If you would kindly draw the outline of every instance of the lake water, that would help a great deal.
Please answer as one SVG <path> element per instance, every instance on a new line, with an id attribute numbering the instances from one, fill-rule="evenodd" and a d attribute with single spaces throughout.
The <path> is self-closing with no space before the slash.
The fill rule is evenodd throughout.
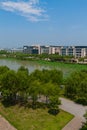
<path id="1" fill-rule="evenodd" d="M 13 59 L 0 59 L 0 66 L 7 66 L 11 69 L 17 71 L 20 66 L 25 66 L 27 69 L 28 67 L 28 69 L 30 73 L 34 71 L 36 69 L 42 70 L 43 69 L 55 69 L 62 70 L 65 76 L 68 72 L 67 73 L 67 69 L 62 68 L 59 66 L 55 66 L 43 64 L 39 64 L 39 62 L 31 61 L 25 61 Z"/>
<path id="2" fill-rule="evenodd" d="M 83 66 L 85 65 L 70 64 L 56 63 L 57 64 L 53 63 L 53 65 L 51 64 L 40 64 L 39 62 L 31 61 L 25 61 L 13 59 L 0 59 L 0 66 L 8 66 L 10 69 L 18 71 L 16 70 L 21 66 L 25 66 L 27 69 L 28 67 L 28 69 L 30 73 L 34 71 L 36 69 L 42 70 L 43 69 L 57 69 L 62 71 L 64 75 L 65 76 L 69 75 L 72 71 L 78 71 L 76 70 L 86 69 L 87 71 L 87 65 Z"/>
<path id="3" fill-rule="evenodd" d="M 0 66 L 8 66 L 10 69 L 18 71 L 16 70 L 21 66 L 26 66 L 24 67 L 28 68 L 29 72 L 32 72 L 36 69 L 42 70 L 43 69 L 52 69 L 55 67 L 44 65 L 42 65 L 37 62 L 32 61 L 28 61 L 24 60 L 24 61 L 13 59 L 0 59 Z"/>

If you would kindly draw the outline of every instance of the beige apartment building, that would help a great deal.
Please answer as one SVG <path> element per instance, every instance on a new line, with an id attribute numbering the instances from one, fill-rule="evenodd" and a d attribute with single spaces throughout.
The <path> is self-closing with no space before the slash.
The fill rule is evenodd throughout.
<path id="1" fill-rule="evenodd" d="M 49 54 L 58 54 L 62 56 L 74 56 L 75 58 L 86 57 L 87 55 L 87 46 L 51 46 L 49 47 L 50 49 L 49 50 Z"/>
<path id="2" fill-rule="evenodd" d="M 87 57 L 87 46 L 43 46 L 35 45 L 33 46 L 25 46 L 23 47 L 23 51 L 24 53 L 35 54 L 45 54 L 43 53 L 50 54 L 57 54 L 63 56 L 72 56 L 76 58 L 85 57 Z"/>

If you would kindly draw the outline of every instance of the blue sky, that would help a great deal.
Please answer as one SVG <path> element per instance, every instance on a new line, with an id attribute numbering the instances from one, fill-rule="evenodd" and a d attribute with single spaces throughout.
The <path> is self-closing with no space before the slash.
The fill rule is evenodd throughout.
<path id="1" fill-rule="evenodd" d="M 7 48 L 16 47 L 21 47 L 24 45 L 40 44 L 41 45 L 87 45 L 87 0 L 0 0 L 0 48 L 3 47 L 9 47 Z"/>

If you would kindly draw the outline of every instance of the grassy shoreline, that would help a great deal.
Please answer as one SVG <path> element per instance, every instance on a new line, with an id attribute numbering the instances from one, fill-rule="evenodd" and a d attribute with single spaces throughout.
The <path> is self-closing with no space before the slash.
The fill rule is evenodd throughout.
<path id="1" fill-rule="evenodd" d="M 35 62 L 41 64 L 49 65 L 56 66 L 61 65 L 59 66 L 63 65 L 68 66 L 66 65 L 75 66 L 80 66 L 80 67 L 84 66 L 82 67 L 87 66 L 87 64 L 83 64 L 73 63 L 61 62 L 53 61 L 55 62 L 43 60 L 39 60 L 33 59 L 35 60 L 29 59 L 24 60 L 11 57 L 3 57 L 1 58 L 0 56 L 0 59 L 14 60 L 22 61 L 26 61 Z"/>

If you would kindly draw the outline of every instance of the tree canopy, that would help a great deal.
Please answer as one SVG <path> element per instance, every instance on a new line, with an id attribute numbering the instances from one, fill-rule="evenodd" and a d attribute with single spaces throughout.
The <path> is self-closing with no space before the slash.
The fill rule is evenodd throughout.
<path id="1" fill-rule="evenodd" d="M 0 68 L 0 72 L 2 76 L 1 81 L 0 79 L 1 83 L 0 90 L 2 94 L 3 100 L 5 100 L 9 102 L 14 103 L 19 100 L 20 101 L 24 101 L 26 104 L 26 102 L 30 103 L 30 98 L 33 107 L 36 107 L 37 102 L 40 102 L 38 101 L 45 103 L 47 107 L 49 103 L 49 106 L 53 106 L 48 108 L 50 108 L 56 108 L 58 110 L 59 101 L 60 89 L 60 85 L 62 84 L 63 76 L 62 72 L 58 70 L 36 70 L 30 74 L 29 73 L 28 69 L 22 66 L 21 66 L 16 73 L 15 71 L 9 69 L 8 67 L 2 67 Z M 44 102 L 42 101 L 43 97 L 45 99 Z"/>

